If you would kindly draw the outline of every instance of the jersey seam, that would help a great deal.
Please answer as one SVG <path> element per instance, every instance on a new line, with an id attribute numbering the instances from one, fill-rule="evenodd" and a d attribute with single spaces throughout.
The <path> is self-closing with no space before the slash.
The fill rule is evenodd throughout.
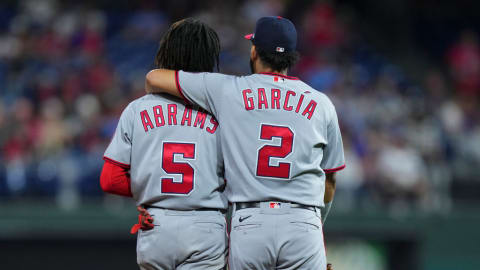
<path id="1" fill-rule="evenodd" d="M 130 169 L 131 166 L 128 164 L 127 164 L 120 162 L 117 161 L 108 157 L 105 156 L 103 157 L 104 161 L 109 162 L 120 167 L 121 167 L 125 169 Z"/>
<path id="2" fill-rule="evenodd" d="M 216 118 L 216 115 L 212 112 L 215 111 L 216 113 L 215 104 L 212 100 L 212 102 L 208 101 L 213 99 L 210 99 L 210 93 L 209 88 L 206 81 L 206 74 L 208 73 L 204 73 L 204 74 L 202 77 L 203 82 L 205 86 L 205 94 L 204 92 L 206 99 L 206 106 L 208 106 L 210 110 L 210 111 L 207 112 L 209 113 Z M 224 91 L 219 91 L 215 94 L 222 95 Z"/>
<path id="3" fill-rule="evenodd" d="M 180 87 L 179 76 L 179 72 L 177 69 L 175 72 L 175 83 L 178 91 L 183 99 L 187 104 L 191 105 L 191 103 L 186 97 L 183 92 L 183 90 L 181 86 Z"/>
<path id="4" fill-rule="evenodd" d="M 133 136 L 135 127 L 134 123 L 135 109 L 133 103 L 132 101 L 132 103 L 128 105 L 127 109 L 131 110 L 130 111 L 131 117 L 130 116 L 128 120 L 129 122 L 128 131 L 132 132 L 130 134 L 126 133 L 129 137 L 127 137 L 129 140 L 130 145 L 133 145 Z"/>

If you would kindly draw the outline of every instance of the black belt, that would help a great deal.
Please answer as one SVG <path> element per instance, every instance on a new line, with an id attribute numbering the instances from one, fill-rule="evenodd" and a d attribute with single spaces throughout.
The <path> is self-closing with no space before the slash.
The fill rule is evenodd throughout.
<path id="1" fill-rule="evenodd" d="M 263 202 L 266 203 L 270 203 L 270 207 L 268 208 L 281 208 L 281 204 L 289 203 L 290 204 L 290 208 L 297 208 L 309 210 L 316 212 L 316 208 L 317 207 L 300 204 L 287 202 L 275 202 L 271 201 L 273 202 Z M 261 206 L 261 202 L 239 202 L 235 203 L 236 210 L 238 210 L 248 208 L 260 208 Z"/>
<path id="2" fill-rule="evenodd" d="M 200 208 L 196 209 L 186 210 L 170 209 L 156 206 L 148 205 L 144 205 L 142 206 L 146 209 L 153 208 L 166 210 L 181 211 L 218 211 L 222 213 L 226 213 L 226 210 L 222 209 L 210 208 Z"/>

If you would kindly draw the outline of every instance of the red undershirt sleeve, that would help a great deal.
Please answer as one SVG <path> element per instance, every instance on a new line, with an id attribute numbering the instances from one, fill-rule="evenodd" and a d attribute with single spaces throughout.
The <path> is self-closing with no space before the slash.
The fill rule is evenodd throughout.
<path id="1" fill-rule="evenodd" d="M 107 160 L 105 160 L 103 168 L 101 173 L 100 180 L 100 185 L 103 191 L 109 193 L 129 197 L 133 197 L 131 192 L 130 181 L 131 183 L 129 172 L 129 168 L 125 168 Z"/>

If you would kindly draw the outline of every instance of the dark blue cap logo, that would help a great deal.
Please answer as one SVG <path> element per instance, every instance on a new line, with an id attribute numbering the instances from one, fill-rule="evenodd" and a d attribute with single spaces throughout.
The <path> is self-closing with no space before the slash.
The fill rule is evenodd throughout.
<path id="1" fill-rule="evenodd" d="M 297 38 L 297 33 L 295 27 L 291 21 L 285 18 L 279 16 L 275 17 L 263 17 L 258 20 L 256 24 L 255 33 L 247 35 L 244 38 L 251 40 L 254 45 L 264 50 L 271 52 L 276 52 L 280 53 L 294 51 L 296 50 Z"/>

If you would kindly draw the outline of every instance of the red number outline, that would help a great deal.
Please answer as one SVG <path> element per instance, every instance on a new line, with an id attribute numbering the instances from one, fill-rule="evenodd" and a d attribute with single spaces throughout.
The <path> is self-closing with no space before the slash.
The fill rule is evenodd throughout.
<path id="1" fill-rule="evenodd" d="M 266 124 L 261 124 L 259 140 L 265 140 L 272 141 L 274 137 L 281 138 L 280 146 L 268 144 L 264 144 L 257 152 L 256 176 L 263 177 L 272 178 L 290 179 L 291 169 L 291 162 L 282 162 L 278 161 L 278 165 L 274 166 L 270 165 L 271 158 L 287 158 L 293 151 L 294 133 L 290 127 L 286 126 Z M 283 132 L 287 131 L 290 133 L 285 136 L 279 135 L 279 128 Z M 288 151 L 284 151 L 286 146 Z"/>
<path id="2" fill-rule="evenodd" d="M 181 175 L 182 182 L 175 182 L 173 178 L 166 178 L 168 177 L 161 178 L 161 192 L 167 194 L 188 195 L 195 189 L 195 169 L 187 162 L 175 162 L 175 154 L 181 155 L 185 159 L 195 160 L 196 147 L 195 143 L 165 142 L 163 142 L 162 153 L 162 169 L 167 174 L 172 174 Z M 164 153 L 167 151 L 171 153 Z M 169 148 L 175 148 L 172 150 Z"/>

